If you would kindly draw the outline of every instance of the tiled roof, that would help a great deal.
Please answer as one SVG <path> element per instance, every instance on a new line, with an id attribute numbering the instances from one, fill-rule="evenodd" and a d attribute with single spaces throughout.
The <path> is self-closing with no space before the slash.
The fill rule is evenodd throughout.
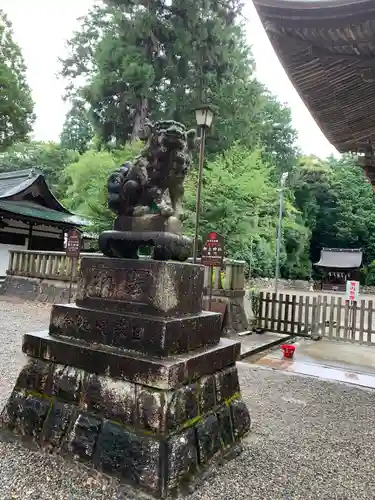
<path id="1" fill-rule="evenodd" d="M 362 251 L 359 249 L 345 249 L 323 248 L 321 252 L 321 256 L 319 262 L 314 265 L 327 268 L 348 269 L 352 269 L 359 268 L 362 263 Z"/>
<path id="2" fill-rule="evenodd" d="M 374 65 L 375 51 L 375 0 L 252 0 L 272 45 L 292 83 L 327 139 L 341 152 L 349 152 L 366 151 L 369 143 L 375 144 L 375 116 L 373 112 L 375 105 L 374 83 L 375 75 Z"/>
<path id="3" fill-rule="evenodd" d="M 35 219 L 62 224 L 66 224 L 76 226 L 85 226 L 89 224 L 88 221 L 78 216 L 53 210 L 32 202 L 24 201 L 4 201 L 0 199 L 0 210 L 13 214 Z"/>
<path id="4" fill-rule="evenodd" d="M 42 174 L 34 169 L 29 169 L 11 172 L 0 173 L 0 199 L 8 197 L 21 192 L 34 183 Z"/>

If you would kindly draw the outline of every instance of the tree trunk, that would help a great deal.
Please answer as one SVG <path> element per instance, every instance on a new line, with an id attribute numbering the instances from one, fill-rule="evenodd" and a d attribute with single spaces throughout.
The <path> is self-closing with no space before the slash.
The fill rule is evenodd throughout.
<path id="1" fill-rule="evenodd" d="M 133 130 L 132 129 L 131 141 L 133 142 L 138 140 L 139 138 L 140 132 L 142 128 L 144 125 L 145 121 L 148 116 L 148 100 L 146 97 L 142 97 L 141 100 L 140 105 L 136 112 L 134 119 Z"/>

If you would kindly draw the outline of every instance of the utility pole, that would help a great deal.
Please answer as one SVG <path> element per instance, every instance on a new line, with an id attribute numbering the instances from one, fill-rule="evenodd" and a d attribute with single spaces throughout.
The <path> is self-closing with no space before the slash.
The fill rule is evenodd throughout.
<path id="1" fill-rule="evenodd" d="M 281 177 L 280 181 L 279 198 L 279 213 L 278 222 L 277 237 L 276 258 L 275 281 L 275 293 L 277 296 L 278 290 L 278 283 L 280 275 L 280 252 L 281 246 L 282 224 L 283 213 L 284 197 L 284 190 L 285 184 L 289 174 L 288 172 L 284 172 Z"/>

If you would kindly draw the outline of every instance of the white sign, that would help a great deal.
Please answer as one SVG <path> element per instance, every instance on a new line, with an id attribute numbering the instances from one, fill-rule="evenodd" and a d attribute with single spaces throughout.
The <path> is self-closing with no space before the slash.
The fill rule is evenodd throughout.
<path id="1" fill-rule="evenodd" d="M 347 281 L 346 284 L 346 300 L 353 302 L 353 301 L 357 302 L 359 299 L 359 282 L 357 281 Z"/>

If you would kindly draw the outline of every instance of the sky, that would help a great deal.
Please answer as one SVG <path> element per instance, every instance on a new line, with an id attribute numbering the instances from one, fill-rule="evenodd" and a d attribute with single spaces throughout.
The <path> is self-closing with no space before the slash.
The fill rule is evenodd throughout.
<path id="1" fill-rule="evenodd" d="M 58 58 L 67 54 L 65 43 L 79 26 L 78 17 L 85 15 L 92 4 L 93 0 L 1 0 L 1 7 L 7 14 L 13 25 L 15 41 L 20 45 L 27 67 L 27 78 L 32 91 L 37 119 L 34 129 L 34 137 L 38 140 L 58 140 L 69 104 L 63 102 L 64 82 L 57 77 L 59 70 Z M 277 57 L 269 41 L 251 1 L 247 0 L 244 14 L 247 20 L 249 42 L 252 46 L 257 68 L 256 75 L 280 100 L 291 108 L 293 124 L 298 132 L 298 144 L 305 154 L 313 154 L 324 157 L 336 152 L 335 148 L 327 141 L 290 82 Z"/>

